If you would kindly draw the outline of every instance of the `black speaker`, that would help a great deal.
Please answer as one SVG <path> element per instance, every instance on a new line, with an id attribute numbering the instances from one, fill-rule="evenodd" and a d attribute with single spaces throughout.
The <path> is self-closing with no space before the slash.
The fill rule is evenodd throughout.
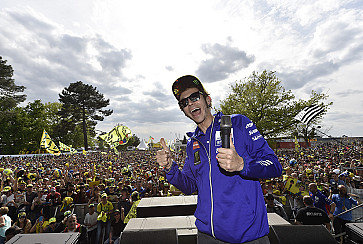
<path id="1" fill-rule="evenodd" d="M 349 242 L 347 243 L 352 243 L 363 244 L 363 223 L 347 223 L 346 226 L 346 231 L 348 238 L 347 238 Z"/>
<path id="2" fill-rule="evenodd" d="M 271 244 L 339 244 L 332 235 L 324 226 L 320 225 L 270 225 L 270 231 L 268 236 Z"/>
<path id="3" fill-rule="evenodd" d="M 50 244 L 48 243 L 55 244 L 73 244 L 77 243 L 80 233 L 42 233 L 38 234 L 19 234 L 15 236 L 7 242 L 5 243 L 10 244 Z"/>
<path id="4" fill-rule="evenodd" d="M 147 229 L 149 230 L 129 231 L 124 231 L 121 235 L 121 244 L 146 244 L 144 243 L 153 244 L 178 244 L 178 239 L 177 230 L 175 229 L 153 229 L 155 230 Z"/>

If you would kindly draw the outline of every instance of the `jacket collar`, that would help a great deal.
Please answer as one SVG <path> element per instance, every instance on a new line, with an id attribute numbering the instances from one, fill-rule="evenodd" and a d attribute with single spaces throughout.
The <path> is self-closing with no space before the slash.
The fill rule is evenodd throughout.
<path id="1" fill-rule="evenodd" d="M 188 137 L 195 138 L 201 135 L 205 135 L 204 134 L 198 126 L 197 126 L 196 130 L 193 132 L 188 132 L 186 133 Z M 214 119 L 215 120 L 213 120 L 215 124 L 220 124 L 220 120 L 223 115 L 223 113 L 219 111 L 218 113 L 217 111 L 217 113 L 213 115 Z"/>

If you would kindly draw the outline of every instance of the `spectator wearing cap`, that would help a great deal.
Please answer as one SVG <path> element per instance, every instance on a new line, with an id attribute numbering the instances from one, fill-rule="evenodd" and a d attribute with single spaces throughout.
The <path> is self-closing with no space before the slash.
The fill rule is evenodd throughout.
<path id="1" fill-rule="evenodd" d="M 109 200 L 109 201 L 114 202 L 116 202 L 118 197 L 116 192 L 115 191 L 116 186 L 112 183 L 108 188 L 108 195 L 107 193 Z"/>
<path id="2" fill-rule="evenodd" d="M 79 238 L 78 239 L 77 244 L 87 244 L 89 243 L 88 240 L 87 230 L 85 226 L 80 224 L 77 222 L 77 218 L 75 214 L 72 214 L 68 216 L 66 222 L 66 227 L 63 231 L 63 233 L 74 232 L 79 232 L 80 234 Z"/>
<path id="3" fill-rule="evenodd" d="M 50 215 L 50 213 L 52 208 L 54 208 L 61 203 L 61 196 L 59 192 L 57 192 L 55 187 L 51 187 L 49 192 L 46 197 L 46 202 L 44 203 L 43 210 L 44 215 L 48 218 L 52 217 Z"/>
<path id="4" fill-rule="evenodd" d="M 37 196 L 34 199 L 31 206 L 31 210 L 34 215 L 34 219 L 36 219 L 40 216 L 45 202 L 46 202 L 44 197 L 44 190 L 43 188 L 39 188 L 37 192 Z"/>
<path id="5" fill-rule="evenodd" d="M 51 206 L 56 206 L 60 204 L 61 202 L 61 196 L 59 192 L 56 192 L 56 188 L 55 187 L 51 187 L 50 190 L 50 194 L 49 192 L 46 198 L 46 203 L 47 201 L 50 205 Z"/>
<path id="6" fill-rule="evenodd" d="M 19 212 L 17 221 L 15 222 L 13 226 L 15 225 L 24 230 L 25 235 L 26 234 L 30 233 L 30 230 L 32 226 L 31 222 L 27 217 L 27 216 L 26 212 Z"/>
<path id="7" fill-rule="evenodd" d="M 288 217 L 282 205 L 274 198 L 273 194 L 267 194 L 265 198 L 266 198 L 266 205 L 267 213 L 275 213 L 277 214 L 286 220 L 289 221 Z"/>
<path id="8" fill-rule="evenodd" d="M 37 197 L 37 193 L 33 191 L 33 184 L 28 184 L 26 189 L 25 196 L 25 202 L 23 203 L 26 207 L 24 208 L 27 210 L 25 210 L 28 214 L 31 210 L 31 206 L 35 197 Z"/>
<path id="9" fill-rule="evenodd" d="M 96 211 L 95 213 L 95 206 L 93 203 L 88 205 L 88 212 L 85 216 L 84 221 L 84 223 L 87 228 L 88 239 L 90 243 L 91 244 L 96 244 L 97 230 L 97 219 L 98 215 Z"/>
<path id="10" fill-rule="evenodd" d="M 97 242 L 95 243 L 103 243 L 104 239 L 108 238 L 111 226 L 111 222 L 110 219 L 111 215 L 113 212 L 113 204 L 109 201 L 107 199 L 107 195 L 108 194 L 104 193 L 101 196 L 101 201 L 97 206 L 98 219 L 97 226 Z M 102 234 L 102 229 L 105 229 L 104 233 L 104 237 L 103 240 L 101 234 Z"/>
<path id="11" fill-rule="evenodd" d="M 56 231 L 58 224 L 56 221 L 56 219 L 57 218 L 53 217 L 51 218 L 50 218 L 48 222 L 48 226 L 45 228 L 44 232 L 47 233 L 57 233 Z"/>
<path id="12" fill-rule="evenodd" d="M 318 208 L 314 207 L 314 203 L 312 198 L 309 196 L 303 196 L 303 201 L 305 205 L 305 207 L 298 210 L 295 221 L 295 224 L 300 225 L 320 225 L 324 224 L 329 231 L 331 228 L 330 222 L 330 218 L 328 217 L 327 213 L 322 210 Z"/>
<path id="13" fill-rule="evenodd" d="M 15 190 L 18 191 L 22 192 L 22 193 L 26 191 L 26 184 L 22 179 L 19 184 L 19 186 L 17 186 L 18 181 L 15 181 Z"/>
<path id="14" fill-rule="evenodd" d="M 76 194 L 75 191 L 74 185 L 72 183 L 68 182 L 67 186 L 67 190 L 66 191 L 62 193 L 61 198 L 62 200 L 67 197 L 72 197 L 70 198 L 75 199 Z"/>
<path id="15" fill-rule="evenodd" d="M 332 179 L 330 179 L 329 183 L 330 183 L 332 187 L 333 193 L 334 194 L 338 193 L 338 190 L 337 189 L 339 185 L 345 185 L 345 182 L 343 180 L 339 179 L 339 172 L 341 172 L 337 169 L 336 169 L 332 171 L 332 176 L 331 174 Z"/>
<path id="16" fill-rule="evenodd" d="M 3 190 L 3 194 L 1 198 L 2 206 L 7 207 L 8 207 L 9 212 L 8 215 L 14 222 L 17 218 L 17 213 L 18 205 L 15 201 L 15 196 L 13 192 L 13 190 L 10 186 L 6 186 Z"/>
<path id="17" fill-rule="evenodd" d="M 120 236 L 125 227 L 124 221 L 125 217 L 124 213 L 124 209 L 122 207 L 121 211 L 117 210 L 115 210 L 114 214 L 114 218 L 111 223 L 111 229 L 109 235 L 109 237 L 104 244 L 119 244 L 120 240 Z"/>
<path id="18" fill-rule="evenodd" d="M 125 216 L 127 215 L 130 210 L 132 205 L 130 199 L 130 197 L 128 193 L 128 189 L 127 188 L 123 188 L 121 191 L 118 203 L 118 210 L 122 211 L 121 210 L 123 207 Z"/>
<path id="19" fill-rule="evenodd" d="M 1 244 L 5 243 L 6 237 L 5 233 L 7 229 L 11 227 L 11 219 L 7 214 L 9 210 L 8 211 L 8 207 L 1 207 L 0 210 L 0 244 Z"/>
<path id="20" fill-rule="evenodd" d="M 68 210 L 69 211 L 65 211 L 63 215 L 64 218 L 63 219 L 57 226 L 55 230 L 55 233 L 59 233 L 63 231 L 66 227 L 66 223 L 68 218 L 72 213 L 72 212 Z"/>

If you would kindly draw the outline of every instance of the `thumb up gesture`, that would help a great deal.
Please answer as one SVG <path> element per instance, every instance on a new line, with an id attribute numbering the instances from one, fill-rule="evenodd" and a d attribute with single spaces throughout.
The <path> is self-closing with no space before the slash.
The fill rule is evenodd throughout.
<path id="1" fill-rule="evenodd" d="M 156 157 L 157 163 L 161 166 L 167 168 L 165 169 L 170 169 L 172 164 L 172 161 L 171 152 L 169 148 L 167 146 L 164 138 L 161 138 L 160 141 L 161 144 L 163 149 L 158 151 L 157 152 Z"/>

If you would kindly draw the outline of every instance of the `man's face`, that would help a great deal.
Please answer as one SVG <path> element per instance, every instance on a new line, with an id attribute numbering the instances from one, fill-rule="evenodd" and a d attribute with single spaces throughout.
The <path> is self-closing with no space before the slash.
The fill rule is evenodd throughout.
<path id="1" fill-rule="evenodd" d="M 347 191 L 346 187 L 342 185 L 339 186 L 339 191 L 340 195 L 344 196 L 345 194 L 346 196 Z"/>
<path id="2" fill-rule="evenodd" d="M 68 218 L 67 223 L 67 227 L 71 230 L 75 229 L 77 222 L 77 220 L 76 216 L 72 216 Z"/>
<path id="3" fill-rule="evenodd" d="M 94 207 L 89 207 L 89 213 L 92 215 L 95 211 L 95 207 L 93 206 Z"/>
<path id="4" fill-rule="evenodd" d="M 203 96 L 204 95 L 200 95 L 200 99 L 198 101 L 192 102 L 189 98 L 188 101 L 188 105 L 184 108 L 183 109 L 184 114 L 192 120 L 198 125 L 202 123 L 206 120 L 208 115 L 210 115 L 211 117 L 210 111 L 206 102 Z M 199 91 L 197 88 L 189 88 L 182 92 L 180 97 L 180 101 L 185 98 L 189 97 L 192 94 Z"/>
<path id="5" fill-rule="evenodd" d="M 314 184 L 309 184 L 309 191 L 315 193 L 317 190 L 317 186 Z"/>

